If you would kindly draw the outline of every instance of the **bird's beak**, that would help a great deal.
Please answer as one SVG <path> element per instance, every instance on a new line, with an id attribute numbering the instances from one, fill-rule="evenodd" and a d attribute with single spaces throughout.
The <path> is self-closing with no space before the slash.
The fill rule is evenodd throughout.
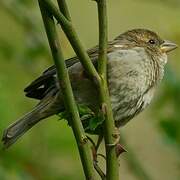
<path id="1" fill-rule="evenodd" d="M 163 53 L 166 53 L 171 51 L 177 48 L 178 46 L 174 43 L 171 42 L 167 40 L 165 40 L 163 44 L 162 44 L 160 48 Z"/>

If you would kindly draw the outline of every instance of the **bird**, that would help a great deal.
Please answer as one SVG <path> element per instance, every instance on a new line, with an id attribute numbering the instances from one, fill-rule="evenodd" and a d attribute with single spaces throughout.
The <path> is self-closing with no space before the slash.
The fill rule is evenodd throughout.
<path id="1" fill-rule="evenodd" d="M 163 78 L 164 72 L 164 68 L 167 62 L 167 54 L 178 47 L 175 43 L 162 39 L 159 35 L 152 31 L 147 29 L 137 29 L 129 30 L 121 34 L 111 41 L 108 42 L 107 55 L 107 81 L 110 98 L 116 128 L 123 126 L 148 106 L 153 98 L 155 90 Z M 55 66 L 53 65 L 42 73 L 42 75 L 29 84 L 24 90 L 26 97 L 33 98 L 39 100 L 38 104 L 29 112 L 20 118 L 6 129 L 4 131 L 2 139 L 4 146 L 7 148 L 16 142 L 19 138 L 36 124 L 47 117 L 57 114 L 65 110 L 61 88 L 59 85 Z M 65 61 L 68 71 L 76 103 L 85 105 L 95 112 L 99 106 L 98 97 L 98 92 L 96 87 L 85 71 L 77 56 L 76 56 Z M 98 55 L 99 48 L 96 46 L 86 51 L 95 67 L 97 69 Z"/>

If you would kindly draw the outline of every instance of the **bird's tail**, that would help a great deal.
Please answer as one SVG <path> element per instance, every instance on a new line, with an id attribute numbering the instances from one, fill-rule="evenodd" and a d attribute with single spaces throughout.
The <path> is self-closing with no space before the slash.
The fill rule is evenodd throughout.
<path id="1" fill-rule="evenodd" d="M 52 104 L 47 100 L 46 102 L 40 103 L 30 112 L 26 114 L 14 123 L 12 124 L 4 131 L 2 140 L 5 148 L 7 148 L 13 144 L 25 133 L 37 123 L 41 120 L 50 116 L 57 113 L 53 110 L 53 105 L 49 105 Z"/>

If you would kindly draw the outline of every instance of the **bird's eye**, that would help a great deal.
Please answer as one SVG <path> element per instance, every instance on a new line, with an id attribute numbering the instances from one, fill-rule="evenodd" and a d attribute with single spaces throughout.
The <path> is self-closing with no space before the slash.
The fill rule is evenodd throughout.
<path id="1" fill-rule="evenodd" d="M 150 39 L 149 42 L 151 44 L 155 44 L 155 41 L 152 39 Z"/>

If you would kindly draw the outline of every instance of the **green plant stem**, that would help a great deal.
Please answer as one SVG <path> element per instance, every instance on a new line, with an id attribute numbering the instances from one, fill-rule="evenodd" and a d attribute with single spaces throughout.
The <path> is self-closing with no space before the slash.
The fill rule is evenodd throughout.
<path id="1" fill-rule="evenodd" d="M 45 28 L 52 54 L 57 71 L 59 82 L 63 95 L 65 106 L 69 113 L 72 118 L 71 123 L 72 128 L 75 136 L 79 151 L 85 174 L 87 180 L 95 180 L 95 176 L 92 157 L 88 142 L 82 125 L 80 119 L 77 107 L 74 98 L 72 90 L 68 73 L 66 67 L 65 63 L 58 40 L 58 38 L 54 23 L 53 18 L 51 15 L 44 6 L 43 0 L 39 0 L 39 4 L 44 23 Z"/>
<path id="2" fill-rule="evenodd" d="M 97 0 L 98 12 L 99 31 L 99 55 L 98 70 L 99 74 L 104 78 L 106 78 L 107 62 L 107 42 L 108 40 L 107 35 L 108 37 L 107 28 L 107 12 L 106 1 L 104 0 Z"/>
<path id="3" fill-rule="evenodd" d="M 57 0 L 59 8 L 63 15 L 70 21 L 71 21 L 71 18 L 68 8 L 66 1 L 67 0 Z"/>
<path id="4" fill-rule="evenodd" d="M 49 11 L 49 12 L 53 14 L 53 15 L 61 25 L 62 28 L 67 37 L 71 44 L 75 52 L 79 58 L 82 64 L 90 78 L 92 78 L 97 84 L 101 81 L 100 80 L 99 76 L 96 70 L 87 53 L 85 48 L 78 37 L 76 32 L 71 22 L 60 12 L 59 11 L 53 3 L 49 0 L 43 0 L 43 2 L 45 2 L 46 7 Z"/>
<path id="5" fill-rule="evenodd" d="M 106 159 L 107 157 L 106 164 L 106 176 L 107 180 L 119 180 L 119 175 L 118 158 L 116 157 L 115 146 L 110 146 L 110 144 L 113 144 L 115 140 L 113 137 L 113 132 L 114 134 L 115 128 L 113 114 L 110 101 L 108 88 L 107 83 L 107 35 L 107 11 L 106 0 L 97 0 L 98 9 L 99 29 L 99 50 L 98 71 L 101 78 L 101 85 L 99 90 L 100 92 L 100 98 L 102 106 L 102 110 L 106 112 L 104 112 L 105 118 L 104 129 L 104 133 L 106 148 Z"/>
<path id="6" fill-rule="evenodd" d="M 117 180 L 118 178 L 118 165 L 116 156 L 115 151 L 115 146 L 111 146 L 114 142 L 115 139 L 113 137 L 115 127 L 114 125 L 113 114 L 111 108 L 111 104 L 109 98 L 109 94 L 107 86 L 106 77 L 106 61 L 107 41 L 107 29 L 105 32 L 101 38 L 100 38 L 102 42 L 99 43 L 103 42 L 102 49 L 101 47 L 100 59 L 102 58 L 103 62 L 99 64 L 103 64 L 99 66 L 100 76 L 99 75 L 91 61 L 84 47 L 80 41 L 74 28 L 72 24 L 56 7 L 50 0 L 43 0 L 43 2 L 45 2 L 46 7 L 49 11 L 57 20 L 60 23 L 63 30 L 71 44 L 73 48 L 80 60 L 87 73 L 88 73 L 90 78 L 93 79 L 97 86 L 99 91 L 100 97 L 102 104 L 102 108 L 105 114 L 106 119 L 105 128 L 105 134 L 108 133 L 105 136 L 106 145 L 107 165 L 108 170 L 107 171 L 107 177 L 112 180 L 112 178 Z M 101 31 L 107 24 L 106 20 L 101 23 Z M 100 14 L 100 17 L 106 15 L 104 14 L 106 10 L 106 8 L 104 12 L 104 10 L 102 10 L 103 14 Z M 105 39 L 102 38 L 106 37 Z M 100 9 L 102 8 L 101 6 Z"/>

